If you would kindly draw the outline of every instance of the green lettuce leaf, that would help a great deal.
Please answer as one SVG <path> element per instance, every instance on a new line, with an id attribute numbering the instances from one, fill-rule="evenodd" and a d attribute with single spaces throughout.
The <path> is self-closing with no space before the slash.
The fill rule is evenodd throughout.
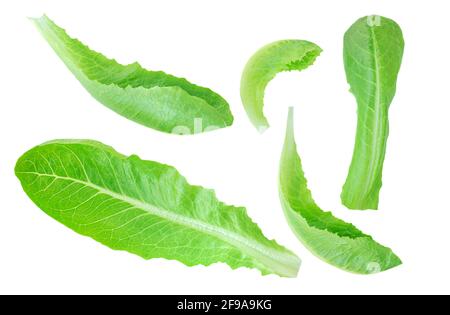
<path id="1" fill-rule="evenodd" d="M 34 203 L 51 217 L 80 234 L 91 238 L 113 249 L 127 251 L 147 259 L 160 258 L 179 261 L 189 266 L 211 264 L 221 262 L 228 264 L 232 268 L 245 267 L 259 269 L 262 274 L 275 274 L 285 277 L 296 277 L 300 264 L 298 257 L 274 241 L 268 240 L 257 226 L 248 216 L 245 209 L 226 205 L 218 200 L 213 191 L 191 185 L 172 167 L 154 162 L 141 160 L 136 156 L 126 157 L 101 143 L 85 140 L 60 140 L 41 145 L 31 150 L 21 157 L 16 166 L 16 173 L 25 191 Z"/>
<path id="2" fill-rule="evenodd" d="M 241 83 L 241 98 L 245 109 L 250 120 L 259 131 L 262 132 L 269 128 L 269 124 L 263 112 L 265 90 L 268 84 L 278 73 L 288 71 L 301 71 L 307 68 L 313 64 L 322 51 L 316 44 L 310 42 L 299 40 L 283 40 L 268 45 L 259 50 L 249 61 L 246 66 L 243 73 Z"/>
<path id="3" fill-rule="evenodd" d="M 382 186 L 382 176 L 389 130 L 388 111 L 396 92 L 397 80 L 402 61 L 404 49 L 404 41 L 401 29 L 395 21 L 382 17 L 374 16 L 360 19 L 345 33 L 344 46 L 344 61 L 347 78 L 358 104 L 358 125 L 353 158 L 347 179 L 342 192 L 342 203 L 350 209 L 358 210 L 378 209 L 380 190 Z"/>
<path id="4" fill-rule="evenodd" d="M 369 236 L 365 234 L 352 225 L 334 217 L 331 213 L 323 211 L 317 206 L 307 185 L 307 181 L 303 172 L 301 160 L 298 154 L 294 134 L 293 110 L 291 109 L 289 116 L 286 138 L 280 166 L 280 196 L 285 215 L 292 230 L 303 244 L 314 254 L 321 259 L 330 264 L 349 272 L 360 274 L 371 274 L 388 270 L 401 264 L 401 260 L 389 249 L 377 243 Z"/>
<path id="5" fill-rule="evenodd" d="M 232 125 L 233 119 L 228 103 L 219 95 L 208 89 L 190 83 L 186 80 L 163 73 L 145 70 L 137 63 L 124 66 L 119 64 L 114 60 L 108 59 L 99 53 L 93 51 L 79 41 L 68 36 L 66 32 L 55 24 L 47 16 L 37 19 L 32 19 L 35 25 L 54 50 L 87 91 L 102 104 L 119 114 L 142 125 L 167 133 L 190 134 L 214 130 Z"/>

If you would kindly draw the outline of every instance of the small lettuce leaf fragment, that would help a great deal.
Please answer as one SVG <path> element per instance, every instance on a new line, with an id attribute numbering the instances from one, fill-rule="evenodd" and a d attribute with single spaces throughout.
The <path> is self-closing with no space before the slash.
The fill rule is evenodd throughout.
<path id="1" fill-rule="evenodd" d="M 317 206 L 307 185 L 307 181 L 302 168 L 302 163 L 297 151 L 294 133 L 293 109 L 290 109 L 286 138 L 281 160 L 280 173 L 280 198 L 289 225 L 300 241 L 315 255 L 327 263 L 349 272 L 359 274 L 372 274 L 388 270 L 401 264 L 401 260 L 389 249 L 379 244 L 352 225 L 334 217 L 331 213 L 323 211 Z"/>
<path id="2" fill-rule="evenodd" d="M 175 168 L 154 162 L 142 160 L 136 156 L 125 157 L 104 144 L 87 140 L 58 140 L 41 145 L 29 151 L 19 159 L 15 171 L 25 191 L 34 203 L 50 216 L 81 235 L 87 236 L 115 250 L 127 251 L 147 259 L 160 258 L 179 261 L 188 266 L 205 265 L 221 262 L 228 264 L 232 268 L 245 267 L 258 269 L 263 274 L 275 274 L 285 277 L 296 277 L 301 262 L 297 256 L 275 242 L 267 239 L 256 224 L 248 216 L 245 209 L 226 205 L 218 200 L 213 191 L 189 184 Z"/>
<path id="3" fill-rule="evenodd" d="M 137 63 L 124 66 L 113 60 L 108 59 L 101 54 L 91 50 L 81 42 L 68 36 L 66 32 L 47 17 L 47 16 L 37 19 L 33 19 L 34 24 L 57 54 L 89 93 L 102 104 L 119 114 L 133 121 L 143 125 L 166 133 L 189 134 L 204 132 L 231 126 L 233 122 L 233 117 L 230 111 L 229 104 L 219 95 L 209 89 L 192 84 L 185 80 L 165 73 L 145 70 Z"/>
<path id="4" fill-rule="evenodd" d="M 344 205 L 353 210 L 378 210 L 380 192 L 382 185 L 382 176 L 389 130 L 388 112 L 396 92 L 397 80 L 401 65 L 404 51 L 404 41 L 402 31 L 396 22 L 380 16 L 364 17 L 358 21 L 346 32 L 344 40 L 344 61 L 347 78 L 358 104 L 358 123 L 353 158 L 347 179 L 343 189 L 341 198 Z"/>
<path id="5" fill-rule="evenodd" d="M 307 68 L 313 64 L 322 51 L 320 47 L 313 43 L 301 40 L 281 40 L 268 45 L 259 50 L 249 61 L 246 66 L 243 73 L 241 83 L 241 98 L 245 109 L 250 120 L 259 131 L 262 132 L 269 128 L 269 123 L 263 112 L 265 91 L 268 84 L 278 73 L 288 71 L 301 71 Z"/>

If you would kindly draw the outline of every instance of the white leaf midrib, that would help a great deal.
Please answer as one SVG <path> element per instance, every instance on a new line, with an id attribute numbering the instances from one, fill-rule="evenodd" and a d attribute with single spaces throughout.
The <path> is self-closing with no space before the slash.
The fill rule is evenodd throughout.
<path id="1" fill-rule="evenodd" d="M 381 129 L 381 116 L 383 115 L 382 111 L 381 96 L 382 92 L 381 83 L 381 66 L 379 60 L 379 49 L 374 28 L 369 26 L 370 30 L 370 35 L 373 47 L 373 58 L 374 64 L 375 82 L 375 86 L 374 105 L 373 112 L 375 124 L 371 142 L 373 147 L 370 151 L 371 157 L 368 159 L 369 163 L 369 171 L 367 172 L 368 176 L 366 178 L 364 187 L 363 191 L 368 192 L 368 190 L 371 186 L 374 180 L 374 171 L 373 171 L 378 163 L 379 150 L 378 149 L 378 140 L 380 137 L 380 133 L 384 133 Z"/>

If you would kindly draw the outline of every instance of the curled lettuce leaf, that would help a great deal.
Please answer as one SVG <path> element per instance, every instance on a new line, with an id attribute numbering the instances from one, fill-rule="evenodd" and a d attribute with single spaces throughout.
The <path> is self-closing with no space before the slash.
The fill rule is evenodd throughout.
<path id="1" fill-rule="evenodd" d="M 304 174 L 300 157 L 297 151 L 294 132 L 293 109 L 290 109 L 286 138 L 281 160 L 280 171 L 280 196 L 285 215 L 292 230 L 303 244 L 315 255 L 324 261 L 346 271 L 358 274 L 371 274 L 385 271 L 400 265 L 401 261 L 391 250 L 374 241 L 372 237 L 365 234 L 352 225 L 334 217 L 331 213 L 325 212 L 317 206 L 307 185 L 307 181 Z"/>
<path id="2" fill-rule="evenodd" d="M 397 80 L 401 65 L 404 49 L 404 41 L 402 31 L 396 22 L 380 16 L 373 16 L 360 19 L 346 32 L 344 42 L 344 61 L 347 78 L 358 104 L 358 123 L 353 158 L 347 179 L 343 189 L 341 198 L 344 205 L 350 209 L 357 210 L 378 209 L 380 192 L 382 185 L 382 176 L 389 130 L 388 112 L 396 92 Z"/>
<path id="3" fill-rule="evenodd" d="M 50 216 L 81 235 L 87 236 L 113 249 L 125 251 L 141 256 L 145 259 L 160 258 L 179 261 L 188 266 L 201 265 L 208 266 L 222 261 L 234 269 L 242 267 L 259 269 L 263 275 L 274 274 L 285 277 L 296 277 L 300 266 L 300 260 L 295 254 L 265 237 L 260 229 L 249 217 L 245 209 L 226 205 L 219 201 L 212 190 L 190 185 L 175 168 L 154 162 L 142 160 L 136 156 L 126 157 L 100 143 L 87 140 L 58 140 L 41 145 L 31 150 L 21 157 L 17 163 L 16 173 L 25 191 L 34 203 Z"/>
<path id="4" fill-rule="evenodd" d="M 312 65 L 323 50 L 315 44 L 307 41 L 299 40 L 282 40 L 270 44 L 262 48 L 250 59 L 245 68 L 242 76 L 241 85 L 241 98 L 245 109 L 249 118 L 254 125 L 260 132 L 264 132 L 269 126 L 268 121 L 263 112 L 265 90 L 268 84 L 278 73 L 288 71 L 301 71 Z"/>
<path id="5" fill-rule="evenodd" d="M 228 103 L 219 95 L 209 89 L 195 85 L 184 79 L 175 77 L 162 72 L 149 71 L 144 69 L 137 63 L 124 66 L 113 60 L 108 59 L 101 54 L 93 51 L 79 41 L 68 36 L 66 32 L 47 17 L 47 16 L 37 19 L 33 19 L 34 24 L 57 54 L 89 93 L 102 104 L 121 115 L 144 126 L 168 133 L 185 134 L 198 133 L 226 127 L 232 125 L 233 119 Z"/>

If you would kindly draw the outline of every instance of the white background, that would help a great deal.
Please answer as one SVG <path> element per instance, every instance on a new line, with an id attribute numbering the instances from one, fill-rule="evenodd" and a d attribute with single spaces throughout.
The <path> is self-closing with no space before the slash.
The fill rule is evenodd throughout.
<path id="1" fill-rule="evenodd" d="M 448 1 L 337 0 L 293 1 L 231 0 L 97 1 L 2 1 L 0 5 L 0 104 L 0 128 L 2 140 L 0 152 L 0 293 L 132 294 L 331 294 L 450 293 L 449 245 L 450 111 L 449 95 L 450 43 L 448 35 Z M 215 189 L 220 199 L 230 204 L 244 205 L 269 238 L 274 238 L 297 253 L 304 260 L 298 279 L 284 279 L 274 276 L 263 277 L 255 270 L 232 271 L 225 265 L 188 268 L 179 263 L 162 260 L 146 261 L 126 253 L 115 252 L 87 238 L 80 236 L 48 217 L 27 198 L 14 174 L 15 161 L 25 152 L 40 143 L 57 138 L 86 138 L 99 140 L 126 154 L 137 153 L 143 158 L 173 165 L 193 183 Z M 187 138 L 162 134 L 124 119 L 96 102 L 78 83 L 27 19 L 44 13 L 94 49 L 123 63 L 138 61 L 147 69 L 162 70 L 216 90 L 229 101 L 236 119 L 233 127 L 216 132 Z M 356 19 L 369 14 L 379 14 L 395 19 L 403 28 L 407 46 L 396 97 L 390 111 L 391 130 L 379 212 L 351 212 L 341 206 L 339 195 L 346 176 L 352 153 L 356 121 L 356 104 L 346 82 L 342 59 L 343 34 Z M 318 203 L 390 247 L 404 260 L 404 266 L 373 276 L 359 276 L 345 273 L 317 259 L 302 246 L 288 228 L 279 205 L 277 186 L 278 165 L 288 106 L 296 106 L 298 142 L 310 186 Z M 245 115 L 239 96 L 240 74 L 247 60 L 260 47 L 270 42 L 289 38 L 312 40 L 323 48 L 324 52 L 315 65 L 302 73 L 281 74 L 268 86 L 265 111 L 273 127 L 262 136 L 257 133 Z"/>

